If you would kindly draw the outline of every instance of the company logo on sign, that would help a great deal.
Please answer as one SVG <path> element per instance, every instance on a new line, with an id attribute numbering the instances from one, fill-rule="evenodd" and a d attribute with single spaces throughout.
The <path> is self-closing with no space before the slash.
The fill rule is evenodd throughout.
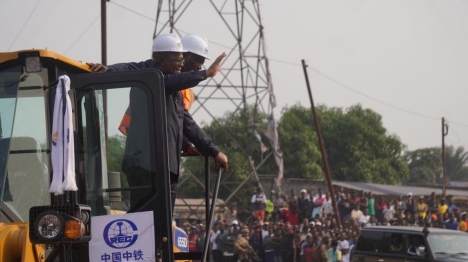
<path id="1" fill-rule="evenodd" d="M 185 252 L 189 252 L 188 243 L 188 239 L 186 233 L 178 228 L 175 228 L 174 233 L 174 246 L 180 251 Z"/>
<path id="2" fill-rule="evenodd" d="M 187 247 L 187 238 L 183 237 L 178 237 L 177 240 L 178 246 L 185 248 Z"/>
<path id="3" fill-rule="evenodd" d="M 115 220 L 107 224 L 103 231 L 103 235 L 105 243 L 110 247 L 120 249 L 129 247 L 133 245 L 136 241 L 138 237 L 136 224 L 131 221 L 126 219 L 121 219 L 119 220 Z"/>

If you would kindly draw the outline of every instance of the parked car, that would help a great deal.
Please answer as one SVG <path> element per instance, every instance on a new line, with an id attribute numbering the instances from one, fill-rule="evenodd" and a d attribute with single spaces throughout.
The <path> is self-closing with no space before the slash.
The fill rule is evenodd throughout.
<path id="1" fill-rule="evenodd" d="M 362 229 L 358 237 L 356 245 L 351 254 L 352 262 L 396 262 L 403 261 L 407 262 L 414 261 L 425 261 L 436 262 L 441 261 L 445 262 L 449 261 L 453 262 L 464 261 L 468 261 L 468 233 L 460 231 L 436 228 L 420 227 L 406 227 L 370 226 Z"/>

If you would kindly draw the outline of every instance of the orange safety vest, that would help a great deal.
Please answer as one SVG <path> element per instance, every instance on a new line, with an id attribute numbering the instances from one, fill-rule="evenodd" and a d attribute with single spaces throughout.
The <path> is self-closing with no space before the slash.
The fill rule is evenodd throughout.
<path id="1" fill-rule="evenodd" d="M 129 105 L 124 115 L 118 128 L 120 132 L 126 136 L 128 135 L 127 130 L 127 129 L 130 125 L 131 121 L 131 112 L 130 105 Z M 184 109 L 188 111 L 191 107 L 195 99 L 195 97 L 194 93 L 192 89 L 186 89 L 181 91 L 184 103 Z"/>

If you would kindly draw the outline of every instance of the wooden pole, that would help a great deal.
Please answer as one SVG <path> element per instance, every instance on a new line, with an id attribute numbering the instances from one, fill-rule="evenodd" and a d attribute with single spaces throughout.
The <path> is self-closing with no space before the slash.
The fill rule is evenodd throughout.
<path id="1" fill-rule="evenodd" d="M 323 164 L 325 171 L 325 176 L 328 186 L 329 191 L 331 196 L 334 213 L 339 226 L 341 226 L 341 221 L 338 210 L 335 195 L 333 186 L 328 162 L 325 148 L 318 119 L 313 99 L 309 81 L 307 70 L 307 66 L 303 58 L 302 62 L 305 78 L 312 110 L 314 121 L 317 132 L 319 143 Z"/>

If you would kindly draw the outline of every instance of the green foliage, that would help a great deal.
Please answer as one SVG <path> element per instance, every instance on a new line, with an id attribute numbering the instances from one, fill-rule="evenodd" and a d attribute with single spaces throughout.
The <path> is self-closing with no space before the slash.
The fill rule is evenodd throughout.
<path id="1" fill-rule="evenodd" d="M 262 154 L 260 144 L 255 136 L 254 129 L 258 132 L 266 146 L 269 147 L 268 140 L 263 134 L 266 130 L 266 117 L 258 112 L 252 106 L 245 109 L 227 113 L 223 117 L 213 121 L 202 129 L 209 135 L 220 150 L 228 156 L 229 162 L 229 171 L 223 176 L 222 183 L 219 193 L 219 199 L 226 199 L 237 186 L 248 177 L 252 170 L 248 155 L 252 156 L 251 160 L 254 166 L 258 166 L 264 159 L 265 163 L 258 169 L 258 173 L 263 174 L 276 174 L 277 169 L 272 156 L 266 159 L 268 152 Z M 231 201 L 238 202 L 238 212 L 242 213 L 244 209 L 250 209 L 250 198 L 255 190 L 256 184 L 254 179 L 250 178 L 242 188 L 237 192 Z M 192 172 L 200 181 L 204 182 L 204 162 L 203 158 L 197 157 L 188 157 L 183 160 L 185 168 L 183 168 L 181 174 L 185 176 Z M 205 196 L 201 186 L 193 179 L 188 179 L 187 181 L 179 185 L 179 191 L 182 196 L 189 198 L 200 198 Z M 214 180 L 214 171 L 211 171 L 211 176 Z M 211 185 L 215 184 L 213 179 Z M 211 160 L 211 169 L 213 169 Z"/>
<path id="2" fill-rule="evenodd" d="M 122 187 L 128 187 L 128 183 L 125 174 L 121 171 L 121 167 L 123 159 L 125 146 L 126 137 L 122 135 L 115 135 L 108 138 L 108 142 L 107 146 L 108 154 L 107 163 L 109 172 L 120 172 L 121 184 Z M 128 192 L 122 192 L 124 198 L 129 198 Z"/>
<path id="3" fill-rule="evenodd" d="M 360 105 L 356 105 L 349 108 L 345 111 L 336 108 L 328 110 L 325 106 L 320 108 L 321 116 L 323 115 L 324 123 L 323 130 L 326 147 L 329 152 L 330 164 L 335 179 L 339 180 L 395 184 L 408 175 L 408 168 L 403 158 L 402 153 L 405 147 L 401 142 L 397 136 L 387 134 L 386 130 L 383 126 L 381 116 L 370 109 L 363 109 Z"/>
<path id="4" fill-rule="evenodd" d="M 404 157 L 408 163 L 410 172 L 409 178 L 403 182 L 406 184 L 435 185 L 442 183 L 442 153 L 441 148 L 425 148 L 407 152 Z M 465 152 L 463 147 L 456 148 L 452 146 L 447 146 L 445 152 L 446 182 L 451 181 L 468 181 L 468 152 Z"/>
<path id="5" fill-rule="evenodd" d="M 284 112 L 278 125 L 278 133 L 281 149 L 283 153 L 284 165 L 284 178 L 314 178 L 319 179 L 324 177 L 320 163 L 321 159 L 320 151 L 316 145 L 317 137 L 312 125 L 313 121 L 310 109 L 305 108 L 299 105 L 295 105 Z"/>
<path id="6" fill-rule="evenodd" d="M 447 181 L 451 180 L 456 181 L 468 181 L 468 152 L 465 152 L 463 147 L 459 147 L 455 149 L 452 145 L 446 148 L 446 158 L 445 162 Z"/>
<path id="7" fill-rule="evenodd" d="M 405 184 L 431 185 L 435 185 L 439 179 L 442 173 L 441 152 L 441 148 L 425 148 L 416 150 L 412 151 L 405 152 L 405 159 L 409 166 L 409 170 L 410 170 L 408 179 L 402 182 Z"/>

